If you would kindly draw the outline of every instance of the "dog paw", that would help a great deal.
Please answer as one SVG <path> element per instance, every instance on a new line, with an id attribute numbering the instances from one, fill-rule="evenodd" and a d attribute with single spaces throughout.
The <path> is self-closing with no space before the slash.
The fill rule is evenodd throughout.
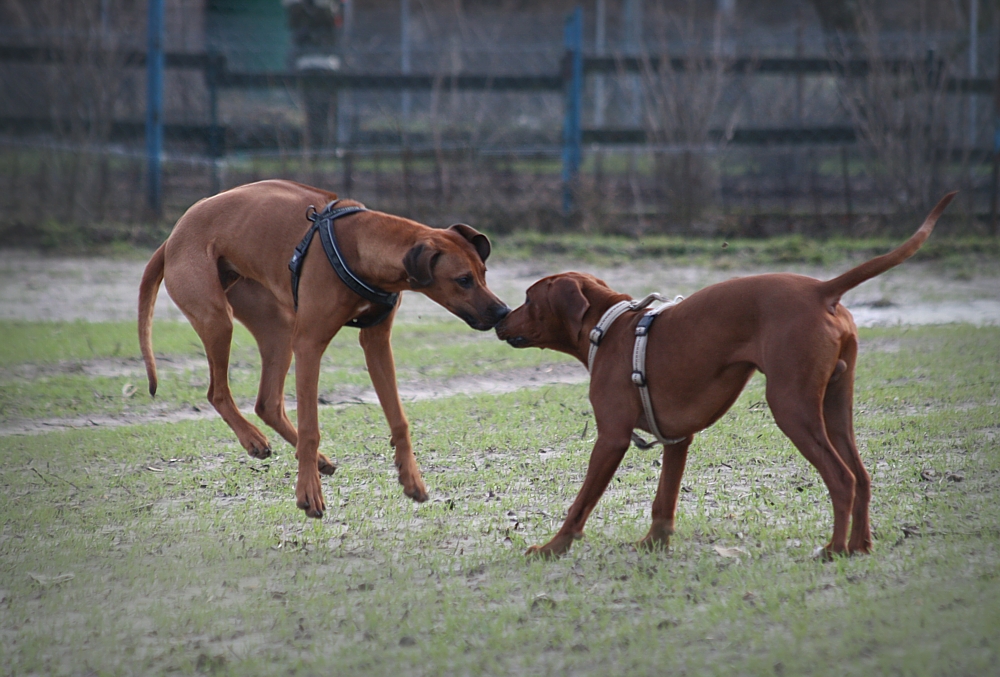
<path id="1" fill-rule="evenodd" d="M 404 494 L 414 500 L 415 502 L 422 503 L 428 501 L 429 495 L 422 483 L 419 484 L 409 488 L 404 488 Z"/>
<path id="2" fill-rule="evenodd" d="M 525 558 L 549 561 L 557 559 L 565 553 L 565 550 L 559 550 L 550 548 L 546 545 L 542 546 L 535 545 L 528 548 L 525 553 Z"/>
<path id="3" fill-rule="evenodd" d="M 664 539 L 647 536 L 635 544 L 636 550 L 640 552 L 665 552 L 669 550 L 669 537 Z"/>
<path id="4" fill-rule="evenodd" d="M 331 476 L 337 471 L 337 466 L 324 455 L 322 454 L 318 454 L 318 470 L 322 475 Z"/>
<path id="5" fill-rule="evenodd" d="M 558 558 L 564 554 L 570 549 L 572 542 L 578 538 L 582 538 L 582 533 L 578 535 L 558 535 L 544 545 L 538 546 L 539 545 L 531 546 L 525 553 L 526 558 L 553 559 Z"/>
<path id="6" fill-rule="evenodd" d="M 657 550 L 664 551 L 669 548 L 670 539 L 674 532 L 673 522 L 669 520 L 661 520 L 654 519 L 646 536 L 636 544 L 636 549 L 640 551 L 650 551 Z"/>
<path id="7" fill-rule="evenodd" d="M 419 503 L 427 501 L 429 497 L 427 490 L 419 471 L 415 464 L 410 468 L 397 464 L 399 471 L 399 481 L 404 489 L 404 494 Z"/>
<path id="8" fill-rule="evenodd" d="M 254 426 L 247 424 L 249 427 L 245 429 L 234 429 L 241 444 L 250 456 L 257 459 L 265 459 L 271 456 L 272 451 L 267 438 L 261 431 Z"/>
<path id="9" fill-rule="evenodd" d="M 825 546 L 818 546 L 812 553 L 812 559 L 823 562 L 831 562 L 837 557 L 846 557 L 851 553 L 844 547 L 836 549 L 829 544 Z"/>
<path id="10" fill-rule="evenodd" d="M 867 542 L 859 546 L 849 546 L 848 551 L 851 556 L 858 555 L 866 555 L 870 554 L 872 546 L 871 542 Z"/>
<path id="11" fill-rule="evenodd" d="M 264 446 L 253 446 L 248 449 L 248 454 L 252 457 L 261 460 L 269 458 L 272 454 L 270 446 L 265 444 Z"/>
<path id="12" fill-rule="evenodd" d="M 526 549 L 525 557 L 529 559 L 540 559 L 549 560 L 554 559 L 558 556 L 550 550 L 547 550 L 544 546 L 534 545 Z"/>
<path id="13" fill-rule="evenodd" d="M 307 516 L 318 519 L 323 517 L 325 506 L 318 471 L 310 476 L 303 477 L 300 473 L 296 487 L 296 501 L 297 507 L 305 512 Z"/>

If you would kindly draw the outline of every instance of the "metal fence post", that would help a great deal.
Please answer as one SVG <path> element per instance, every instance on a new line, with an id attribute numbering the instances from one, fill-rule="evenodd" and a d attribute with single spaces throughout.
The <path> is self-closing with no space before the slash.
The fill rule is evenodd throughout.
<path id="1" fill-rule="evenodd" d="M 566 50 L 563 72 L 566 90 L 566 105 L 563 135 L 563 215 L 568 218 L 573 210 L 573 192 L 577 182 L 581 160 L 582 133 L 581 118 L 583 82 L 583 63 L 582 52 L 583 30 L 583 15 L 582 8 L 578 6 L 565 22 L 564 37 Z"/>
<path id="2" fill-rule="evenodd" d="M 163 105 L 164 55 L 163 49 L 164 37 L 164 0 L 149 0 L 147 33 L 148 41 L 146 60 L 147 68 L 147 106 L 145 128 L 148 169 L 148 204 L 153 213 L 158 216 L 162 214 L 161 175 L 161 160 L 163 137 L 163 122 L 162 117 Z"/>
<path id="3" fill-rule="evenodd" d="M 411 74 L 411 48 L 412 44 L 411 27 L 410 0 L 400 0 L 400 10 L 401 40 L 400 44 L 401 56 L 401 73 L 405 75 Z M 402 125 L 403 139 L 407 139 L 412 105 L 412 92 L 408 89 L 403 89 L 401 99 Z"/>
<path id="4" fill-rule="evenodd" d="M 998 68 L 994 88 L 994 128 L 991 187 L 990 232 L 993 237 L 1000 235 L 998 207 L 1000 184 L 1000 45 L 998 45 Z"/>

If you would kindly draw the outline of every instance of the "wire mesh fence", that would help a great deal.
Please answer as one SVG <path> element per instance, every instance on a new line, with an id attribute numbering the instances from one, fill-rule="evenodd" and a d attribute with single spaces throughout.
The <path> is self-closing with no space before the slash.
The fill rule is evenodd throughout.
<path id="1" fill-rule="evenodd" d="M 225 21 L 224 3 L 168 0 L 162 215 L 151 212 L 146 199 L 148 175 L 142 144 L 145 91 L 142 11 L 124 0 L 75 3 L 10 0 L 0 35 L 0 223 L 5 241 L 39 241 L 86 228 L 90 238 L 154 240 L 194 201 L 230 186 L 275 176 L 319 185 L 377 208 L 432 222 L 468 221 L 496 233 L 521 229 L 627 233 L 817 234 L 886 232 L 898 215 L 922 212 L 945 190 L 961 188 L 956 223 L 970 232 L 988 232 L 996 184 L 992 133 L 998 37 L 995 16 L 985 11 L 978 29 L 977 72 L 970 68 L 969 34 L 958 19 L 908 24 L 904 13 L 889 20 L 863 2 L 852 33 L 830 34 L 806 11 L 781 25 L 734 21 L 694 3 L 645 3 L 638 31 L 625 25 L 631 0 L 609 4 L 605 33 L 622 38 L 599 44 L 592 7 L 584 14 L 581 169 L 571 178 L 572 212 L 564 213 L 562 151 L 568 92 L 561 24 L 572 5 L 556 3 L 544 10 L 424 2 L 409 20 L 410 46 L 401 45 L 399 3 L 372 3 L 371 8 L 333 3 L 344 16 L 324 54 L 307 53 L 292 31 L 261 30 L 258 22 Z"/>

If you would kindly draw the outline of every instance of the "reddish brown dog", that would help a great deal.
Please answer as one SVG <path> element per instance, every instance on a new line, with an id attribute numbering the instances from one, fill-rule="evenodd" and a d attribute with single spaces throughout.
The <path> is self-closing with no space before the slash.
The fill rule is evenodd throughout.
<path id="1" fill-rule="evenodd" d="M 755 370 L 766 374 L 766 398 L 777 424 L 821 475 L 833 500 L 834 528 L 825 553 L 867 553 L 872 546 L 869 519 L 870 480 L 856 446 L 853 428 L 853 386 L 858 346 L 857 332 L 851 313 L 838 301 L 846 291 L 904 261 L 920 248 L 954 193 L 940 201 L 915 235 L 894 251 L 873 259 L 830 281 L 821 281 L 793 274 L 769 274 L 735 279 L 707 287 L 662 313 L 650 328 L 646 372 L 656 423 L 665 439 L 684 439 L 664 447 L 661 475 L 652 508 L 652 526 L 639 545 L 666 547 L 673 532 L 678 493 L 689 447 L 694 434 L 710 426 L 730 408 Z M 637 387 L 631 382 L 634 330 L 643 313 L 633 312 L 618 318 L 605 335 L 594 360 L 589 394 L 599 432 L 584 482 L 561 529 L 547 544 L 530 548 L 528 555 L 556 556 L 568 551 L 574 539 L 582 537 L 584 525 L 622 460 L 634 429 L 648 429 Z M 587 364 L 590 332 L 611 306 L 630 297 L 613 291 L 603 281 L 583 273 L 565 273 L 542 279 L 527 290 L 526 301 L 496 327 L 498 337 L 516 347 L 549 348 L 570 354 Z"/>
<path id="2" fill-rule="evenodd" d="M 296 504 L 311 517 L 322 517 L 325 507 L 319 473 L 332 474 L 336 467 L 319 451 L 318 384 L 322 354 L 342 326 L 370 310 L 371 304 L 346 286 L 331 267 L 318 236 L 314 237 L 302 268 L 297 311 L 294 303 L 288 262 L 311 224 L 305 217 L 310 206 L 321 209 L 337 196 L 327 191 L 287 181 L 264 181 L 235 188 L 197 203 L 180 218 L 167 241 L 154 254 L 145 269 L 139 292 L 138 331 L 152 395 L 156 393 L 157 377 L 151 337 L 151 325 L 157 290 L 162 281 L 203 342 L 211 371 L 208 398 L 253 458 L 266 458 L 272 453 L 266 436 L 240 413 L 232 397 L 227 377 L 234 316 L 248 328 L 257 341 L 263 363 L 255 412 L 296 449 L 297 467 Z M 510 309 L 485 286 L 485 262 L 491 250 L 487 237 L 462 224 L 441 230 L 377 211 L 363 211 L 335 220 L 336 235 L 350 269 L 367 283 L 388 292 L 419 290 L 478 330 L 490 330 Z M 405 494 L 418 501 L 426 500 L 427 492 L 412 449 L 409 427 L 398 395 L 390 334 L 395 308 L 384 322 L 359 331 L 368 371 L 390 427 L 396 465 Z M 284 409 L 284 382 L 294 354 L 295 361 L 298 431 L 289 420 Z"/>

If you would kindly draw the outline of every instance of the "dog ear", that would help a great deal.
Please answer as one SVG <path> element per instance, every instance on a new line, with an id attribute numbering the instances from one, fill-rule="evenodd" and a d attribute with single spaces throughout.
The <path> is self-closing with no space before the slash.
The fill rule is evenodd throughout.
<path id="1" fill-rule="evenodd" d="M 459 223 L 448 228 L 456 232 L 471 243 L 475 248 L 482 262 L 485 263 L 491 252 L 491 246 L 488 238 L 484 235 L 468 225 Z"/>
<path id="2" fill-rule="evenodd" d="M 588 299 L 584 296 L 580 283 L 575 279 L 567 277 L 559 277 L 552 283 L 552 306 L 564 310 L 564 316 L 571 330 L 571 334 L 575 334 L 575 339 L 579 340 L 582 329 L 582 320 L 590 306 Z"/>
<path id="3" fill-rule="evenodd" d="M 434 266 L 441 252 L 433 249 L 422 243 L 418 243 L 407 252 L 403 260 L 403 265 L 408 277 L 408 281 L 413 289 L 426 287 L 432 284 L 434 280 L 433 271 Z"/>

